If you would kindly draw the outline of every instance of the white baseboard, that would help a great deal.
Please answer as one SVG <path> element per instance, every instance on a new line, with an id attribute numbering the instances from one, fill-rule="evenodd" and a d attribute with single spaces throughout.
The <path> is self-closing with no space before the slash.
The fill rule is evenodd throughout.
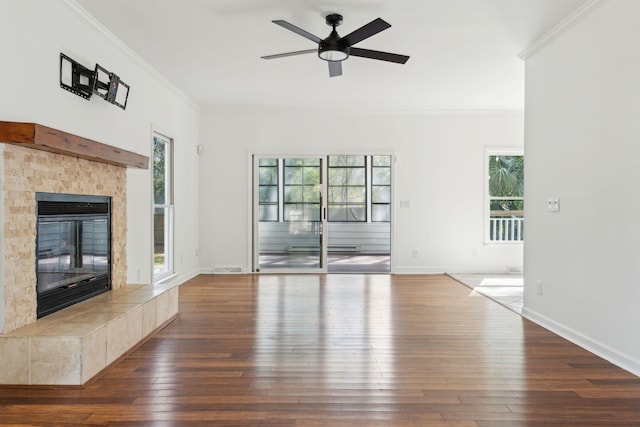
<path id="1" fill-rule="evenodd" d="M 392 270 L 394 274 L 444 274 L 446 271 L 446 269 L 437 267 L 396 267 Z"/>
<path id="2" fill-rule="evenodd" d="M 212 270 L 213 274 L 242 274 L 246 273 L 244 267 L 236 265 L 237 266 L 214 266 Z"/>
<path id="3" fill-rule="evenodd" d="M 194 278 L 200 274 L 199 270 L 198 269 L 194 270 L 194 271 L 180 275 L 179 276 L 177 280 L 177 284 L 182 284 L 191 279 Z"/>
<path id="4" fill-rule="evenodd" d="M 173 275 L 162 280 L 155 284 L 164 284 L 164 285 L 168 284 L 174 286 L 178 286 L 195 277 L 200 274 L 199 270 L 195 270 L 187 273 L 177 274 Z"/>
<path id="5" fill-rule="evenodd" d="M 524 307 L 522 313 L 523 317 L 560 336 L 629 372 L 640 377 L 640 361 L 605 344 L 591 338 L 583 334 L 553 320 L 533 310 Z"/>
<path id="6" fill-rule="evenodd" d="M 199 269 L 198 274 L 249 274 L 251 273 L 246 267 L 242 266 L 216 266 L 212 267 L 203 267 Z"/>

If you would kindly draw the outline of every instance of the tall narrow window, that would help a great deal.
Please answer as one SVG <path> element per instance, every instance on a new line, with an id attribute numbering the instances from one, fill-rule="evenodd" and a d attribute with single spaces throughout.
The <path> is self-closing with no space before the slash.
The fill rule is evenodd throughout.
<path id="1" fill-rule="evenodd" d="M 173 198 L 173 140 L 156 133 L 153 137 L 153 179 L 154 201 L 153 236 L 153 250 L 154 282 L 173 274 L 173 213 L 174 209 Z"/>
<path id="2" fill-rule="evenodd" d="M 489 219 L 488 230 L 490 242 L 521 242 L 524 238 L 524 155 L 497 155 L 493 154 L 488 156 L 488 189 Z"/>
<path id="3" fill-rule="evenodd" d="M 372 155 L 371 186 L 371 218 L 372 222 L 390 222 L 391 218 L 391 156 L 387 155 Z"/>
<path id="4" fill-rule="evenodd" d="M 343 155 L 333 155 L 328 157 L 328 220 L 334 222 L 366 222 L 367 204 L 366 179 L 366 165 L 365 156 Z"/>
<path id="5" fill-rule="evenodd" d="M 266 221 L 275 222 L 279 221 L 279 174 L 278 159 L 265 158 L 259 160 L 259 221 Z"/>

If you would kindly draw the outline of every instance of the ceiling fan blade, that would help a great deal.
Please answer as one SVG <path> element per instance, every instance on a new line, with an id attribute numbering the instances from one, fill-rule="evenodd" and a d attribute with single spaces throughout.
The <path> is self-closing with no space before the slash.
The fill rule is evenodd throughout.
<path id="1" fill-rule="evenodd" d="M 354 56 L 385 61 L 403 64 L 407 62 L 410 57 L 409 56 L 390 53 L 372 50 L 367 49 L 353 48 L 349 48 L 349 56 Z"/>
<path id="2" fill-rule="evenodd" d="M 274 59 L 286 57 L 299 55 L 311 53 L 317 53 L 318 49 L 309 49 L 307 50 L 295 51 L 291 52 L 276 54 L 263 56 L 260 58 L 265 59 Z"/>
<path id="3" fill-rule="evenodd" d="M 334 77 L 341 76 L 342 74 L 342 61 L 328 61 L 329 73 L 330 77 Z"/>
<path id="4" fill-rule="evenodd" d="M 272 22 L 299 35 L 304 37 L 314 42 L 318 43 L 322 42 L 320 38 L 298 27 L 283 20 L 273 20 Z"/>
<path id="5" fill-rule="evenodd" d="M 348 46 L 352 46 L 357 43 L 378 33 L 392 26 L 385 21 L 380 18 L 378 18 L 363 26 L 349 34 L 341 38 L 346 41 Z"/>

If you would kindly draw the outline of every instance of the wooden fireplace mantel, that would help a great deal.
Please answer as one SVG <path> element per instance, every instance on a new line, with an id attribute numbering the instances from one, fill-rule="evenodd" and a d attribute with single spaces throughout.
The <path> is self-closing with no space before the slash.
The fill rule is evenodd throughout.
<path id="1" fill-rule="evenodd" d="M 149 168 L 149 158 L 145 156 L 65 132 L 34 123 L 4 122 L 0 120 L 0 142 L 27 146 L 31 148 L 85 159 L 118 166 L 145 169 Z"/>

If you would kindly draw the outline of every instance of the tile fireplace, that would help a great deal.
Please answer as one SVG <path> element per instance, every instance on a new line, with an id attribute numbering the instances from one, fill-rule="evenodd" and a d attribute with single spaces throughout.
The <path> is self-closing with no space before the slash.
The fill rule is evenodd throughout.
<path id="1" fill-rule="evenodd" d="M 0 229 L 0 384 L 41 385 L 84 385 L 174 318 L 178 310 L 178 287 L 126 283 L 126 241 L 127 233 L 126 184 L 127 168 L 148 169 L 148 157 L 37 124 L 0 122 L 0 218 L 3 225 Z M 56 311 L 48 305 L 68 290 L 71 296 L 60 305 L 67 307 Z M 86 295 L 77 296 L 76 291 L 87 289 Z M 43 297 L 53 296 L 50 302 Z"/>
<path id="2" fill-rule="evenodd" d="M 41 255 L 55 253 L 52 242 L 36 249 L 38 218 L 36 210 L 37 193 L 64 194 L 83 196 L 101 196 L 109 199 L 111 245 L 109 254 L 111 263 L 110 282 L 112 290 L 126 286 L 126 237 L 127 233 L 126 204 L 126 184 L 127 168 L 148 168 L 148 158 L 127 151 L 54 129 L 31 123 L 0 122 L 0 189 L 3 196 L 0 202 L 0 217 L 4 226 L 0 231 L 0 334 L 34 323 L 39 316 L 37 287 L 36 260 L 39 251 Z M 48 258 L 63 263 L 70 251 L 61 249 L 60 258 Z M 74 264 L 81 260 L 76 257 Z"/>

